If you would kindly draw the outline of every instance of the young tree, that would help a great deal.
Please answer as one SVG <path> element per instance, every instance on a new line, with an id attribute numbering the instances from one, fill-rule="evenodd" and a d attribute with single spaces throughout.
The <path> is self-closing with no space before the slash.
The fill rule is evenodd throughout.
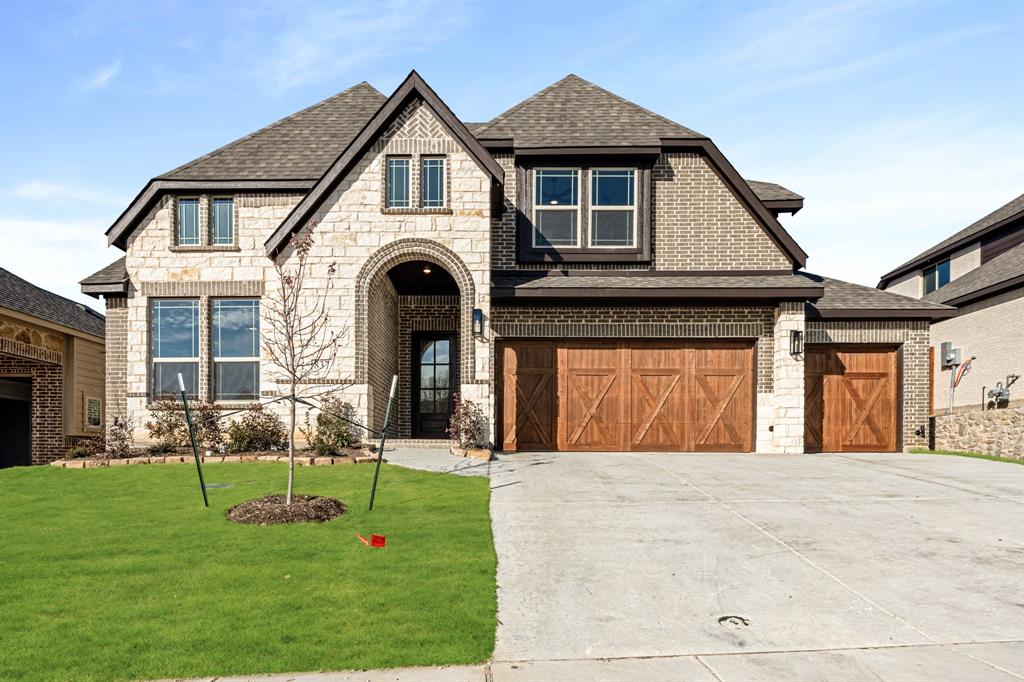
<path id="1" fill-rule="evenodd" d="M 289 408 L 288 437 L 288 482 L 286 502 L 290 506 L 293 496 L 295 439 L 298 400 L 317 393 L 318 380 L 328 374 L 333 366 L 336 350 L 343 332 L 329 329 L 328 298 L 336 271 L 336 264 L 332 263 L 326 267 L 326 283 L 316 289 L 306 289 L 310 266 L 309 256 L 314 244 L 314 225 L 310 224 L 301 236 L 295 235 L 290 243 L 294 252 L 289 267 L 283 262 L 274 262 L 279 286 L 265 301 L 263 317 L 268 333 L 263 335 L 262 344 L 265 353 L 276 368 L 277 382 L 287 386 Z"/>

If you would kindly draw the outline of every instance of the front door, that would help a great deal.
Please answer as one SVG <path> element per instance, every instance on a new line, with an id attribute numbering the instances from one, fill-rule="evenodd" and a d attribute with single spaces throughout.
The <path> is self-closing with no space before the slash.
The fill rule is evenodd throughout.
<path id="1" fill-rule="evenodd" d="M 453 393 L 456 389 L 455 376 L 457 365 L 455 357 L 456 346 L 454 334 L 425 334 L 413 336 L 414 359 L 413 368 L 413 436 L 425 438 L 446 438 L 448 424 L 453 408 Z"/>

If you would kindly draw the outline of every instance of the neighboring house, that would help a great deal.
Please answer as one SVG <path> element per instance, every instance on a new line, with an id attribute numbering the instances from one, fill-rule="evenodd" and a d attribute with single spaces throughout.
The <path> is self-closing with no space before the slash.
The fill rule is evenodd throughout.
<path id="1" fill-rule="evenodd" d="M 994 401 L 988 397 L 988 391 L 1006 383 L 1009 375 L 1024 376 L 1024 198 L 1023 194 L 883 276 L 877 288 L 933 302 L 945 304 L 957 308 L 956 317 L 932 325 L 930 336 L 932 350 L 933 402 L 934 414 L 944 414 L 950 411 L 950 369 L 942 369 L 941 344 L 945 341 L 960 350 L 962 362 L 974 357 L 969 372 L 964 375 L 954 392 L 953 412 L 1024 405 L 1024 380 L 1011 385 L 1009 401 Z"/>
<path id="2" fill-rule="evenodd" d="M 79 440 L 103 434 L 104 412 L 104 316 L 83 305 L 41 289 L 0 267 L 0 467 L 46 463 L 59 458 Z"/>
<path id="3" fill-rule="evenodd" d="M 499 449 L 736 451 L 895 450 L 924 443 L 927 418 L 927 351 L 929 321 L 953 314 L 948 307 L 803 273 L 806 255 L 777 219 L 802 208 L 802 197 L 775 184 L 744 180 L 711 140 L 571 74 L 486 123 L 463 123 L 414 71 L 388 98 L 365 82 L 151 180 L 106 234 L 127 256 L 83 282 L 83 292 L 105 296 L 108 318 L 108 414 L 143 423 L 154 398 L 175 393 L 179 371 L 192 395 L 233 406 L 282 394 L 270 363 L 260 354 L 261 312 L 276 284 L 272 264 L 295 261 L 290 239 L 316 224 L 312 283 L 325 287 L 330 264 L 338 265 L 330 300 L 333 328 L 347 333 L 333 373 L 317 382 L 337 389 L 372 427 L 381 427 L 392 375 L 400 376 L 394 435 L 442 439 L 456 392 L 480 404 L 489 418 L 492 438 Z"/>

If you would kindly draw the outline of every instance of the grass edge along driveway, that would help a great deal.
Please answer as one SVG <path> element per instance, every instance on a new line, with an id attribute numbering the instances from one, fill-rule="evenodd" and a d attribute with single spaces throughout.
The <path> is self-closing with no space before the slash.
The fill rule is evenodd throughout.
<path id="1" fill-rule="evenodd" d="M 347 503 L 349 512 L 328 523 L 270 527 L 242 526 L 227 521 L 225 511 L 237 502 L 284 490 L 287 470 L 283 464 L 254 463 L 205 465 L 206 482 L 231 485 L 209 490 L 210 508 L 204 509 L 194 467 L 170 465 L 68 470 L 43 467 L 0 470 L 0 679 L 122 680 L 475 663 L 487 660 L 493 651 L 496 620 L 495 555 L 488 512 L 489 480 L 383 467 L 374 512 L 366 512 L 372 466 L 309 467 L 297 471 L 296 493 L 332 495 Z M 376 532 L 387 535 L 386 549 L 369 549 L 354 537 Z"/>

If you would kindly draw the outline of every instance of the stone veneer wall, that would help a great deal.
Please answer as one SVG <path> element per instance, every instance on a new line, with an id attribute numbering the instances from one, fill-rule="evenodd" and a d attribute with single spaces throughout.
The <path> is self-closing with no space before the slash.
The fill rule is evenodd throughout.
<path id="1" fill-rule="evenodd" d="M 970 452 L 1019 459 L 1024 459 L 1024 407 L 1019 407 L 935 416 L 935 449 Z"/>
<path id="2" fill-rule="evenodd" d="M 357 288 L 366 288 L 375 272 L 364 273 L 368 281 L 358 281 L 364 265 L 379 251 L 400 240 L 437 245 L 455 256 L 458 266 L 442 263 L 452 274 L 467 273 L 473 289 L 462 304 L 468 312 L 474 307 L 489 315 L 491 180 L 422 102 L 413 102 L 368 150 L 325 201 L 310 222 L 316 225 L 307 281 L 311 291 L 326 293 L 332 331 L 343 336 L 332 374 L 321 379 L 343 399 L 352 402 L 363 419 L 370 421 L 377 408 L 371 407 L 375 393 L 365 372 L 361 376 L 357 370 L 358 347 L 367 348 L 366 339 L 357 344 L 357 334 L 369 335 L 368 325 L 357 325 Z M 144 439 L 146 434 L 138 428 L 148 417 L 149 361 L 148 298 L 170 294 L 152 286 L 161 283 L 206 283 L 215 288 L 235 282 L 266 282 L 267 292 L 276 286 L 272 263 L 262 245 L 302 197 L 290 193 L 236 194 L 236 247 L 175 249 L 173 244 L 174 198 L 169 196 L 158 203 L 127 242 L 127 269 L 131 281 L 146 290 L 127 300 L 128 339 L 125 378 L 126 412 L 135 421 L 137 438 Z M 389 153 L 412 156 L 417 166 L 420 155 L 446 155 L 447 161 L 448 208 L 388 210 L 382 204 L 385 159 Z M 490 409 L 490 363 L 486 345 L 464 340 L 466 371 L 463 377 L 463 394 Z M 267 396 L 277 393 L 271 366 L 265 359 L 261 366 L 261 392 Z M 294 266 L 294 251 L 287 247 L 279 257 L 286 268 Z M 424 247 L 418 257 L 430 261 L 430 252 Z M 337 269 L 328 291 L 331 265 Z M 208 356 L 209 348 L 204 345 L 202 356 Z"/>
<path id="3" fill-rule="evenodd" d="M 385 274 L 379 274 L 369 286 L 367 345 L 368 382 L 370 386 L 370 395 L 380 399 L 371 400 L 369 426 L 377 430 L 382 429 L 392 377 L 398 372 L 399 335 L 398 324 L 398 297 L 390 278 Z M 398 423 L 392 417 L 392 424 Z"/>
<path id="4" fill-rule="evenodd" d="M 31 464 L 44 464 L 61 458 L 64 453 L 64 428 L 63 375 L 64 369 L 61 364 L 3 354 L 0 354 L 0 377 L 31 377 L 31 404 L 30 408 L 31 430 Z"/>
<path id="5" fill-rule="evenodd" d="M 927 445 L 928 417 L 928 363 L 929 325 L 928 321 L 908 320 L 880 321 L 860 320 L 808 320 L 806 324 L 805 344 L 873 344 L 898 345 L 900 349 L 899 362 L 902 397 L 901 410 L 902 430 L 900 447 L 905 448 Z M 921 436 L 916 433 L 917 429 L 922 431 Z"/>
<path id="6" fill-rule="evenodd" d="M 709 338 L 752 339 L 756 341 L 757 409 L 755 448 L 756 452 L 803 452 L 803 364 L 788 354 L 790 329 L 803 326 L 802 303 L 776 309 L 772 307 L 687 307 L 678 306 L 560 307 L 495 306 L 489 327 L 494 342 L 503 338 Z"/>
<path id="7" fill-rule="evenodd" d="M 516 168 L 513 154 L 495 154 L 506 175 L 502 215 L 491 222 L 492 268 L 498 270 L 512 269 L 717 270 L 790 270 L 792 263 L 700 154 L 693 153 L 672 153 L 660 155 L 653 169 L 652 263 L 624 265 L 620 263 L 596 264 L 577 263 L 521 264 L 516 262 Z"/>
<path id="8" fill-rule="evenodd" d="M 411 417 L 412 397 L 411 390 L 413 350 L 411 344 L 412 335 L 417 332 L 453 332 L 458 336 L 460 330 L 459 317 L 459 296 L 406 296 L 398 296 L 398 349 L 399 387 L 398 418 L 399 436 L 408 437 L 412 435 L 412 424 Z M 454 387 L 456 391 L 460 388 L 460 374 L 456 367 L 453 376 Z"/>

